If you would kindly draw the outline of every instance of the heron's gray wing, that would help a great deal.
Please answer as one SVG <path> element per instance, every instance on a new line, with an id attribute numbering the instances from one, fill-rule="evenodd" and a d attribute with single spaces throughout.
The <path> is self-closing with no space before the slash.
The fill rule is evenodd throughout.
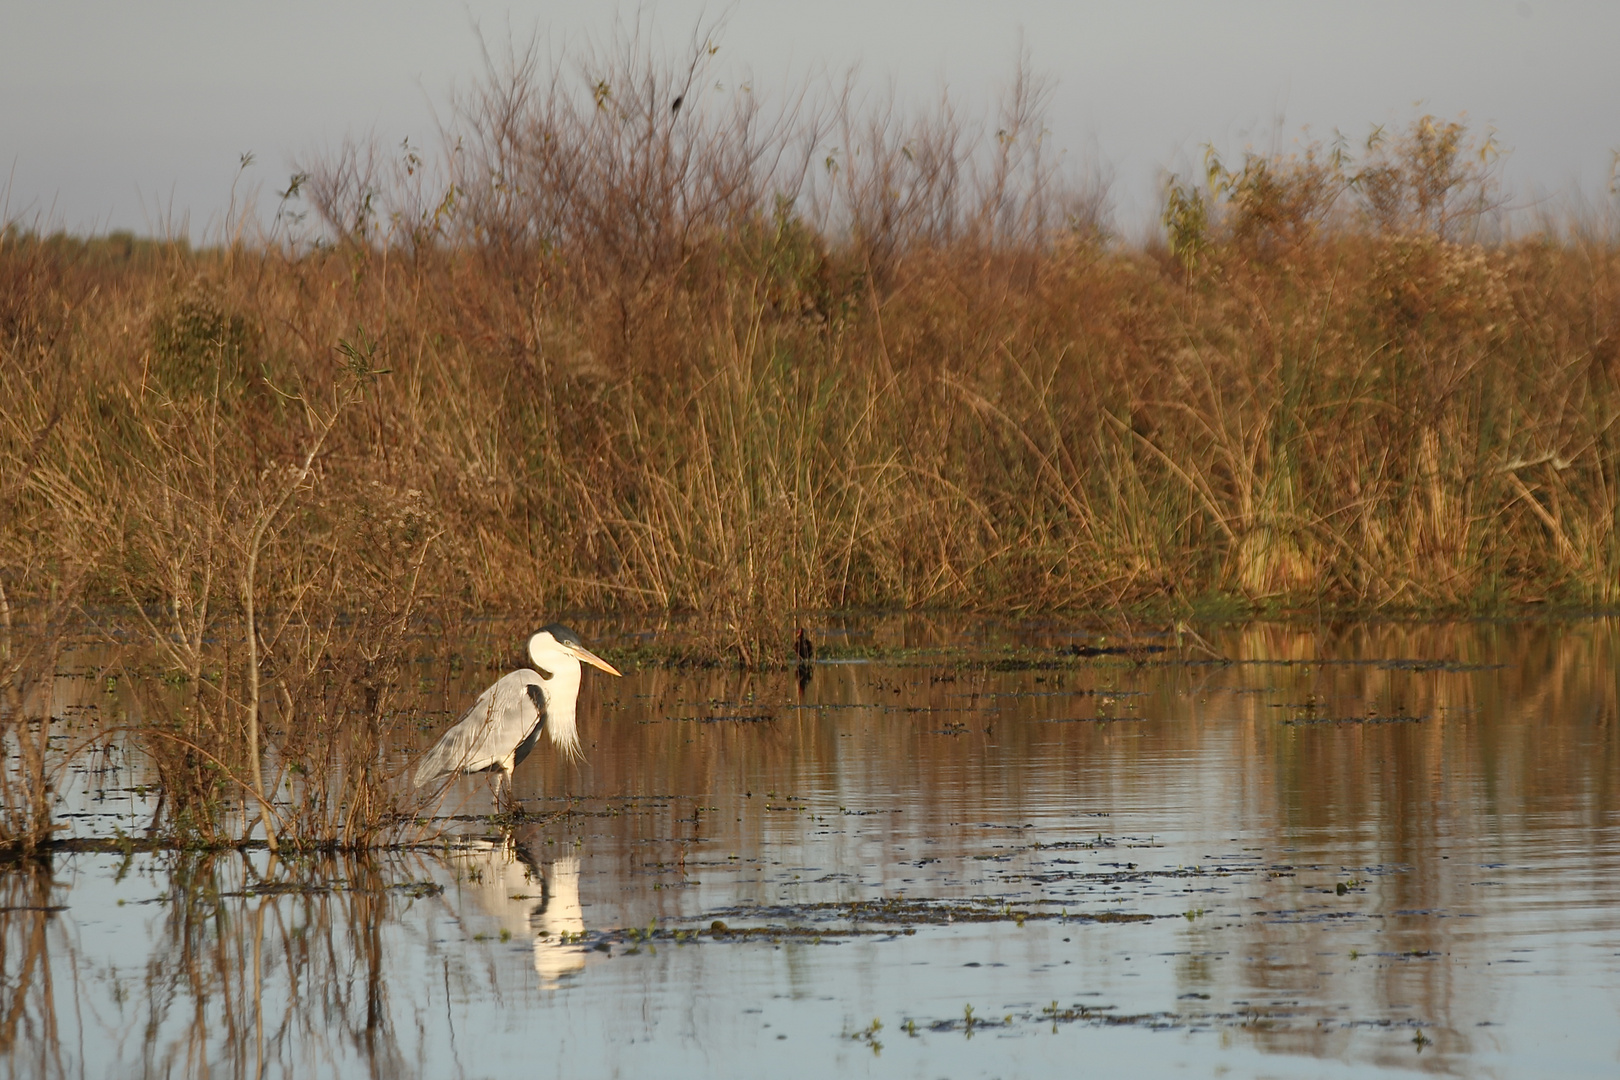
<path id="1" fill-rule="evenodd" d="M 462 717 L 422 758 L 414 774 L 414 784 L 419 787 L 454 772 L 475 772 L 490 768 L 514 753 L 541 721 L 543 715 L 528 692 L 528 687 L 542 682 L 538 672 L 519 670 L 506 675 L 484 691 Z"/>

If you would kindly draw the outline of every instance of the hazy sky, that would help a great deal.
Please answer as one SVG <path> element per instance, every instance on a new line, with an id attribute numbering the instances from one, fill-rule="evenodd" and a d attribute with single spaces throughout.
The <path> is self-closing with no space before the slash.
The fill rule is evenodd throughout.
<path id="1" fill-rule="evenodd" d="M 1423 111 L 1493 127 L 1511 152 L 1506 172 L 1521 200 L 1576 191 L 1601 197 L 1620 136 L 1620 3 L 1483 0 L 1464 2 L 1171 2 L 900 0 L 741 0 L 732 6 L 668 0 L 644 7 L 584 2 L 280 2 L 275 4 L 0 0 L 0 179 L 8 179 L 4 216 L 78 231 L 155 230 L 186 218 L 195 237 L 218 228 L 244 151 L 256 155 L 243 183 L 266 191 L 285 182 L 293 159 L 354 134 L 430 145 L 452 90 L 481 72 L 478 26 L 492 44 L 537 32 L 555 47 L 642 11 L 674 47 L 702 20 L 723 20 L 720 61 L 748 69 L 757 84 L 858 65 L 869 80 L 892 79 L 903 95 L 929 101 L 944 83 L 969 107 L 979 107 L 1012 69 L 1022 35 L 1037 69 L 1057 80 L 1049 121 L 1055 142 L 1080 161 L 1110 170 L 1122 226 L 1146 220 L 1165 168 L 1197 160 L 1206 141 L 1230 152 L 1336 128 L 1359 138 L 1376 122 L 1404 123 Z"/>

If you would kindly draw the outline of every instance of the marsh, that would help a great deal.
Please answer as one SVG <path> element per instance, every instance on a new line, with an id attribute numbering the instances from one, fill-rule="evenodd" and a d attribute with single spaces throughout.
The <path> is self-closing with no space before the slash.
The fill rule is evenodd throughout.
<path id="1" fill-rule="evenodd" d="M 1613 620 L 1204 627 L 1221 660 L 1177 651 L 1090 655 L 1096 630 L 1075 623 L 892 617 L 814 625 L 815 636 L 883 659 L 820 663 L 802 691 L 793 673 L 644 666 L 596 683 L 580 704 L 585 764 L 536 755 L 513 776 L 520 812 L 499 814 L 485 777 L 457 780 L 426 841 L 361 853 L 138 847 L 156 799 L 150 766 L 112 738 L 74 767 L 60 791 L 58 850 L 0 873 L 7 1001 L 3 1051 L 11 1075 L 190 1073 L 206 1061 L 216 1075 L 723 1075 L 921 1072 L 965 1077 L 1064 1071 L 1078 1058 L 1145 1077 L 1214 1068 L 1356 1076 L 1391 1067 L 1466 1076 L 1603 1072 L 1616 1060 L 1611 1021 L 1620 998 L 1620 742 L 1615 699 L 1618 632 Z M 488 672 L 420 653 L 393 708 L 429 720 L 403 729 L 384 757 L 398 777 Z M 52 731 L 63 745 L 137 705 L 126 684 L 109 689 L 104 646 L 65 651 L 55 679 Z M 635 645 L 636 627 L 601 622 L 588 630 L 608 658 Z"/>

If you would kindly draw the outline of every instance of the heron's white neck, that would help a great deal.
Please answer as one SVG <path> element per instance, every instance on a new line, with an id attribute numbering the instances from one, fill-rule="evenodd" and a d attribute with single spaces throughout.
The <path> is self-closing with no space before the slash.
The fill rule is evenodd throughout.
<path id="1" fill-rule="evenodd" d="M 555 649 L 542 651 L 531 641 L 530 658 L 544 678 L 541 688 L 546 700 L 545 732 L 553 744 L 570 759 L 577 759 L 582 756 L 577 727 L 576 707 L 582 680 L 582 667 L 577 658 Z"/>

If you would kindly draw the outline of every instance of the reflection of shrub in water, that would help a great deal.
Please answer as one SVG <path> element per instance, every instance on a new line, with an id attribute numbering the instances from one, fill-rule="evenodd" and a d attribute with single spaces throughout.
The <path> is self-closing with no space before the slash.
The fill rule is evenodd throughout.
<path id="1" fill-rule="evenodd" d="M 0 984 L 6 988 L 6 1006 L 0 1010 L 0 1061 L 7 1062 L 8 1074 L 46 1076 L 62 1074 L 52 974 L 52 937 L 53 916 L 64 909 L 58 902 L 62 894 L 56 887 L 47 864 L 26 859 L 0 873 Z"/>
<path id="2" fill-rule="evenodd" d="M 415 900 L 405 882 L 416 868 L 403 858 L 340 857 L 279 860 L 265 852 L 135 856 L 133 880 L 154 879 L 163 903 L 137 916 L 135 907 L 120 908 L 118 918 L 141 928 L 110 956 L 86 953 L 76 934 L 64 934 L 62 954 L 54 958 L 58 973 L 87 973 L 89 982 L 78 991 L 85 1000 L 110 999 L 112 1006 L 95 1028 L 107 1043 L 85 1048 L 83 1030 L 67 1050 L 107 1064 L 107 1075 L 196 1075 L 205 1061 L 211 1074 L 230 1077 L 299 1076 L 322 1073 L 409 1077 L 416 1074 L 400 1046 L 386 969 L 392 958 L 388 929 Z M 35 1070 L 32 1075 L 75 1074 L 71 1069 Z M 11 940 L 6 940 L 3 963 L 12 964 Z"/>

